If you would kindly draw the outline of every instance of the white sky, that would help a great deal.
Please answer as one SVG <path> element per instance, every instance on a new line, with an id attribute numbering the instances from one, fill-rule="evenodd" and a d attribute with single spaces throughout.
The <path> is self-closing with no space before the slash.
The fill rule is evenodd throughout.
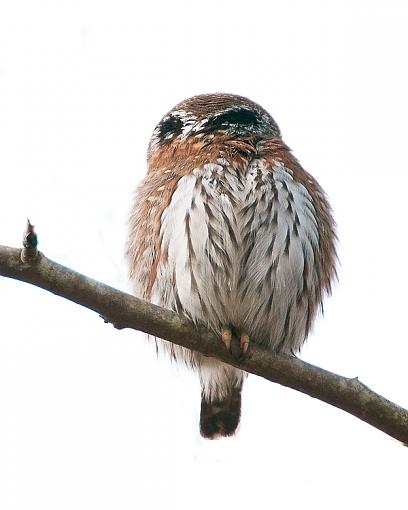
<path id="1" fill-rule="evenodd" d="M 155 123 L 177 102 L 196 93 L 224 91 L 245 95 L 265 106 L 279 123 L 285 139 L 301 162 L 319 181 L 331 197 L 339 232 L 340 282 L 302 353 L 302 359 L 347 376 L 355 376 L 388 398 L 408 408 L 407 340 L 406 317 L 408 274 L 406 270 L 408 69 L 408 4 L 404 1 L 258 1 L 153 2 L 139 6 L 134 1 L 13 1 L 0 1 L 0 244 L 19 246 L 27 215 L 37 227 L 41 249 L 48 257 L 123 290 L 129 290 L 123 254 L 131 192 L 144 174 L 147 142 Z M 207 442 L 198 437 L 199 387 L 194 376 L 157 359 L 139 332 L 114 330 L 95 314 L 29 285 L 1 279 L 0 394 L 0 509 L 142 509 L 275 508 L 284 509 L 405 508 L 407 450 L 387 436 L 343 412 L 298 393 L 251 376 L 244 387 L 242 425 L 236 438 Z"/>

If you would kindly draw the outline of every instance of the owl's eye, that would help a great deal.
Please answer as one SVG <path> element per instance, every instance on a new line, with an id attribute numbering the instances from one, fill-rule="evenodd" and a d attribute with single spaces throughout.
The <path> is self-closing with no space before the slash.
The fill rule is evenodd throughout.
<path id="1" fill-rule="evenodd" d="M 177 116 L 171 115 L 159 124 L 158 129 L 158 137 L 160 141 L 171 138 L 173 136 L 177 136 L 181 134 L 184 126 L 182 119 Z"/>
<path id="2" fill-rule="evenodd" d="M 220 129 L 228 129 L 230 126 L 242 128 L 253 128 L 259 126 L 261 119 L 255 111 L 244 108 L 238 108 L 236 109 L 230 110 L 211 118 L 204 124 L 203 129 L 208 132 Z"/>

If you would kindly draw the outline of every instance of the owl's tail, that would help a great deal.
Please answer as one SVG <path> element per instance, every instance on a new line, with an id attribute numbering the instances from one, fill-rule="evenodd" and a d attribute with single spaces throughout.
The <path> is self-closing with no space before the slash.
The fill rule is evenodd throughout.
<path id="1" fill-rule="evenodd" d="M 241 412 L 241 401 L 242 381 L 241 384 L 230 387 L 226 396 L 219 399 L 210 398 L 202 392 L 200 423 L 200 432 L 203 437 L 209 439 L 216 439 L 220 437 L 232 436 L 235 432 L 239 424 Z"/>

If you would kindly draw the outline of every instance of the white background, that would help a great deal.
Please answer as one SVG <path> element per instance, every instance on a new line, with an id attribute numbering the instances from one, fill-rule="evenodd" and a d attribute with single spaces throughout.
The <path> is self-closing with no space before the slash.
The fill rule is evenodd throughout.
<path id="1" fill-rule="evenodd" d="M 41 249 L 48 257 L 123 290 L 130 290 L 123 252 L 132 190 L 144 175 L 147 143 L 156 122 L 177 102 L 196 93 L 223 91 L 246 95 L 269 110 L 281 127 L 284 138 L 306 169 L 318 179 L 331 199 L 338 225 L 340 266 L 338 283 L 302 354 L 302 359 L 347 376 L 357 377 L 388 398 L 408 408 L 407 335 L 407 143 L 408 91 L 407 44 L 408 7 L 406 1 L 213 1 L 198 2 L 26 1 L 0 3 L 0 244 L 19 246 L 27 215 L 37 227 Z M 285 509 L 406 508 L 407 449 L 372 427 L 317 400 L 251 376 L 244 389 L 242 423 L 237 437 L 209 443 L 198 436 L 199 387 L 194 375 L 155 358 L 154 350 L 134 331 L 116 331 L 91 312 L 26 284 L 0 279 L 0 509 L 142 509 L 273 508 Z"/>

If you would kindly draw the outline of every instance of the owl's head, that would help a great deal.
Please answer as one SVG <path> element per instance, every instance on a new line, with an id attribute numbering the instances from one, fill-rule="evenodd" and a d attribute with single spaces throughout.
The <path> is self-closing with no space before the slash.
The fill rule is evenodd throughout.
<path id="1" fill-rule="evenodd" d="M 192 97 L 185 100 L 178 104 L 163 117 L 154 130 L 150 142 L 149 151 L 164 145 L 185 140 L 190 137 L 205 137 L 210 140 L 217 136 L 245 137 L 255 137 L 259 139 L 280 137 L 279 127 L 269 113 L 258 104 L 242 96 L 218 93 L 216 94 L 205 94 Z"/>

